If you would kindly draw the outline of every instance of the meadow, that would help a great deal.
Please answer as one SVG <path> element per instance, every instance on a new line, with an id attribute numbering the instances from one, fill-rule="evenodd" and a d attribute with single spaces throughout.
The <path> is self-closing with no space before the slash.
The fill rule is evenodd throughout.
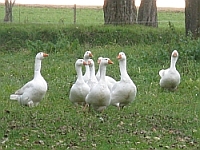
<path id="1" fill-rule="evenodd" d="M 13 8 L 13 22 L 16 23 L 26 23 L 24 24 L 31 23 L 53 24 L 62 24 L 69 25 L 74 23 L 74 11 L 73 6 L 47 6 L 39 5 L 41 6 L 35 5 L 37 6 L 31 5 L 18 5 L 16 4 Z M 94 25 L 103 25 L 104 21 L 103 11 L 102 7 L 98 6 L 90 7 L 77 6 L 76 13 L 76 24 L 78 25 L 83 24 L 87 26 Z M 184 13 L 184 9 L 178 8 L 158 8 L 158 23 L 159 27 L 168 27 L 169 20 L 171 22 L 176 26 L 178 26 L 182 28 L 185 26 L 184 17 L 185 19 Z M 0 5 L 0 12 L 1 20 L 0 22 L 3 21 L 4 13 L 4 5 Z"/>
<path id="2" fill-rule="evenodd" d="M 1 23 L 0 28 L 0 69 L 0 97 L 1 101 L 0 110 L 0 149 L 18 149 L 22 150 L 31 149 L 96 149 L 100 150 L 109 149 L 127 149 L 131 150 L 142 149 L 199 149 L 200 138 L 199 114 L 200 116 L 200 67 L 200 43 L 199 39 L 194 40 L 190 37 L 185 37 L 184 25 L 176 22 L 182 17 L 184 20 L 184 12 L 174 11 L 160 11 L 161 20 L 175 20 L 174 23 L 161 26 L 157 29 L 137 25 L 131 26 L 104 26 L 102 20 L 99 23 L 87 21 L 91 18 L 95 18 L 97 10 L 89 9 L 82 9 L 82 23 L 76 25 L 68 24 L 59 24 L 53 19 L 56 23 L 48 23 L 42 19 L 33 23 L 20 23 L 7 24 Z M 127 56 L 127 71 L 137 87 L 138 91 L 135 101 L 123 109 L 119 111 L 116 107 L 110 106 L 102 113 L 98 113 L 94 111 L 85 111 L 80 107 L 75 107 L 69 100 L 69 92 L 70 88 L 76 79 L 76 74 L 74 64 L 77 58 L 82 58 L 85 50 L 90 50 L 93 54 L 95 63 L 99 56 L 108 57 L 115 63 L 107 67 L 107 74 L 118 80 L 120 79 L 118 63 L 116 56 L 121 51 L 125 52 Z M 37 107 L 30 108 L 21 106 L 15 101 L 9 100 L 9 96 L 33 77 L 34 62 L 35 54 L 40 51 L 48 52 L 50 57 L 43 59 L 41 72 L 48 84 L 48 90 L 46 96 Z M 181 82 L 178 88 L 175 92 L 164 90 L 159 87 L 159 79 L 158 71 L 163 68 L 168 68 L 170 64 L 170 56 L 173 49 L 177 49 L 180 55 L 176 66 L 181 76 Z M 35 11 L 34 15 L 36 14 L 40 16 L 39 11 Z M 53 16 L 49 18 L 46 15 L 46 19 L 50 20 Z M 96 63 L 96 69 L 99 67 Z M 50 12 L 52 8 L 48 8 Z"/>

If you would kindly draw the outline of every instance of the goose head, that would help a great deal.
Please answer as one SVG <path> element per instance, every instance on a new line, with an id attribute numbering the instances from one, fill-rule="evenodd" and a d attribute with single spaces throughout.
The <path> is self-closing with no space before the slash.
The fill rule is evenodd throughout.
<path id="1" fill-rule="evenodd" d="M 108 58 L 102 58 L 100 62 L 100 65 L 104 65 L 113 64 L 113 62 Z"/>
<path id="2" fill-rule="evenodd" d="M 43 52 L 39 52 L 36 56 L 36 59 L 40 60 L 44 59 L 44 58 L 49 56 L 49 54 Z"/>
<path id="3" fill-rule="evenodd" d="M 97 63 L 100 64 L 101 60 L 103 57 L 98 57 Z"/>
<path id="4" fill-rule="evenodd" d="M 77 59 L 77 60 L 75 64 L 76 67 L 80 67 L 84 65 L 88 65 L 87 64 L 83 59 Z"/>
<path id="5" fill-rule="evenodd" d="M 92 68 L 94 66 L 94 62 L 93 59 L 89 59 L 88 62 L 89 67 Z"/>
<path id="6" fill-rule="evenodd" d="M 179 55 L 177 50 L 174 50 L 171 55 L 171 61 L 170 68 L 175 68 L 175 65 Z"/>
<path id="7" fill-rule="evenodd" d="M 84 60 L 88 60 L 89 58 L 93 57 L 92 53 L 90 52 L 92 51 L 86 51 L 84 55 Z"/>
<path id="8" fill-rule="evenodd" d="M 174 50 L 171 55 L 172 58 L 177 59 L 179 54 L 178 55 L 178 51 L 176 50 Z"/>
<path id="9" fill-rule="evenodd" d="M 119 61 L 126 60 L 126 56 L 124 52 L 120 52 L 117 57 L 117 58 Z"/>

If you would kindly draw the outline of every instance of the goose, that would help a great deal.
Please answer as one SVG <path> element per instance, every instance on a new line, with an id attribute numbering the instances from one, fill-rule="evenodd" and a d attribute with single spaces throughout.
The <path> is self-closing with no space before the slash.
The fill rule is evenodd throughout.
<path id="1" fill-rule="evenodd" d="M 176 66 L 175 66 L 178 59 L 178 57 L 179 55 L 177 50 L 174 50 L 171 55 L 171 59 L 170 68 L 166 69 L 163 69 L 159 71 L 159 74 L 161 78 L 160 81 L 160 86 L 163 88 L 173 91 L 177 89 L 177 87 L 180 83 L 180 75 L 178 71 L 176 70 Z"/>
<path id="2" fill-rule="evenodd" d="M 113 62 L 108 58 L 102 58 L 101 62 L 100 63 L 100 79 L 97 84 L 93 87 L 92 87 L 90 91 L 86 97 L 86 103 L 93 107 L 95 111 L 97 111 L 102 112 L 108 105 L 109 107 L 110 101 L 110 91 L 106 83 L 105 77 L 106 73 L 106 66 L 109 64 L 113 64 Z"/>
<path id="3" fill-rule="evenodd" d="M 87 82 L 89 80 L 90 76 L 90 70 L 88 65 L 85 65 L 85 74 L 83 76 L 84 81 Z M 83 58 L 86 63 L 88 64 L 88 60 L 94 56 L 92 55 L 91 51 L 86 51 L 84 55 L 84 58 Z"/>
<path id="4" fill-rule="evenodd" d="M 131 79 L 127 72 L 126 65 L 126 56 L 124 52 L 120 52 L 117 57 L 117 58 L 119 62 L 120 73 L 121 77 L 120 81 L 119 81 L 113 85 L 113 87 L 111 91 L 111 105 L 117 106 L 119 109 L 122 108 L 130 103 L 135 100 L 137 91 L 136 85 L 134 83 Z"/>
<path id="5" fill-rule="evenodd" d="M 87 83 L 89 86 L 91 88 L 97 84 L 98 82 L 98 81 L 95 75 L 95 65 L 93 60 L 91 59 L 88 60 L 90 72 L 90 77 L 88 81 L 87 82 Z"/>
<path id="6" fill-rule="evenodd" d="M 105 76 L 105 79 L 109 89 L 111 90 L 113 86 L 117 81 L 113 78 L 109 76 Z M 99 68 L 96 74 L 96 77 L 99 82 L 100 76 L 100 65 L 99 66 Z M 99 57 L 97 61 L 97 62 L 99 65 L 101 61 L 101 59 L 104 57 Z"/>
<path id="7" fill-rule="evenodd" d="M 99 64 L 99 67 L 96 74 L 96 77 L 99 82 L 100 78 L 100 65 L 101 59 L 104 57 L 98 57 L 97 63 Z"/>
<path id="8" fill-rule="evenodd" d="M 48 57 L 48 54 L 43 52 L 39 52 L 36 56 L 35 59 L 34 76 L 34 77 L 31 81 L 27 82 L 24 86 L 16 91 L 15 94 L 11 94 L 10 97 L 11 100 L 17 100 L 21 105 L 25 105 L 30 107 L 37 106 L 42 99 L 45 95 L 47 90 L 47 83 L 43 77 L 42 76 L 40 71 L 41 69 L 41 64 L 42 60 L 46 57 Z"/>
<path id="9" fill-rule="evenodd" d="M 72 86 L 70 90 L 69 96 L 69 100 L 77 106 L 80 105 L 85 105 L 85 98 L 89 92 L 90 88 L 85 82 L 82 75 L 82 67 L 83 65 L 87 65 L 87 63 L 82 59 L 77 59 L 77 61 L 75 63 L 75 68 L 77 73 L 77 77 L 76 81 Z"/>

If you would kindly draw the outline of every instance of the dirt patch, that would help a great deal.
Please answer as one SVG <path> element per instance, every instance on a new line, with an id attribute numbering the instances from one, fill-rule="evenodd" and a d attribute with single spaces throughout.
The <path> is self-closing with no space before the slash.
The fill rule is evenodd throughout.
<path id="1" fill-rule="evenodd" d="M 168 11 L 177 12 L 184 12 L 185 10 L 185 8 L 179 8 L 165 7 L 158 7 L 157 10 L 160 11 L 165 11 L 170 12 Z"/>

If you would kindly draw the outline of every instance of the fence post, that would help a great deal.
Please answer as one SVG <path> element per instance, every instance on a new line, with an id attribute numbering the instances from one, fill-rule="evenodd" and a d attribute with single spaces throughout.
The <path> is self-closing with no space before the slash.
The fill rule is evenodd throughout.
<path id="1" fill-rule="evenodd" d="M 20 9 L 20 5 L 19 3 L 18 8 L 19 12 L 18 10 L 19 16 L 19 24 L 20 22 L 20 16 L 21 12 Z"/>
<path id="2" fill-rule="evenodd" d="M 76 4 L 74 4 L 74 24 L 76 24 Z"/>

